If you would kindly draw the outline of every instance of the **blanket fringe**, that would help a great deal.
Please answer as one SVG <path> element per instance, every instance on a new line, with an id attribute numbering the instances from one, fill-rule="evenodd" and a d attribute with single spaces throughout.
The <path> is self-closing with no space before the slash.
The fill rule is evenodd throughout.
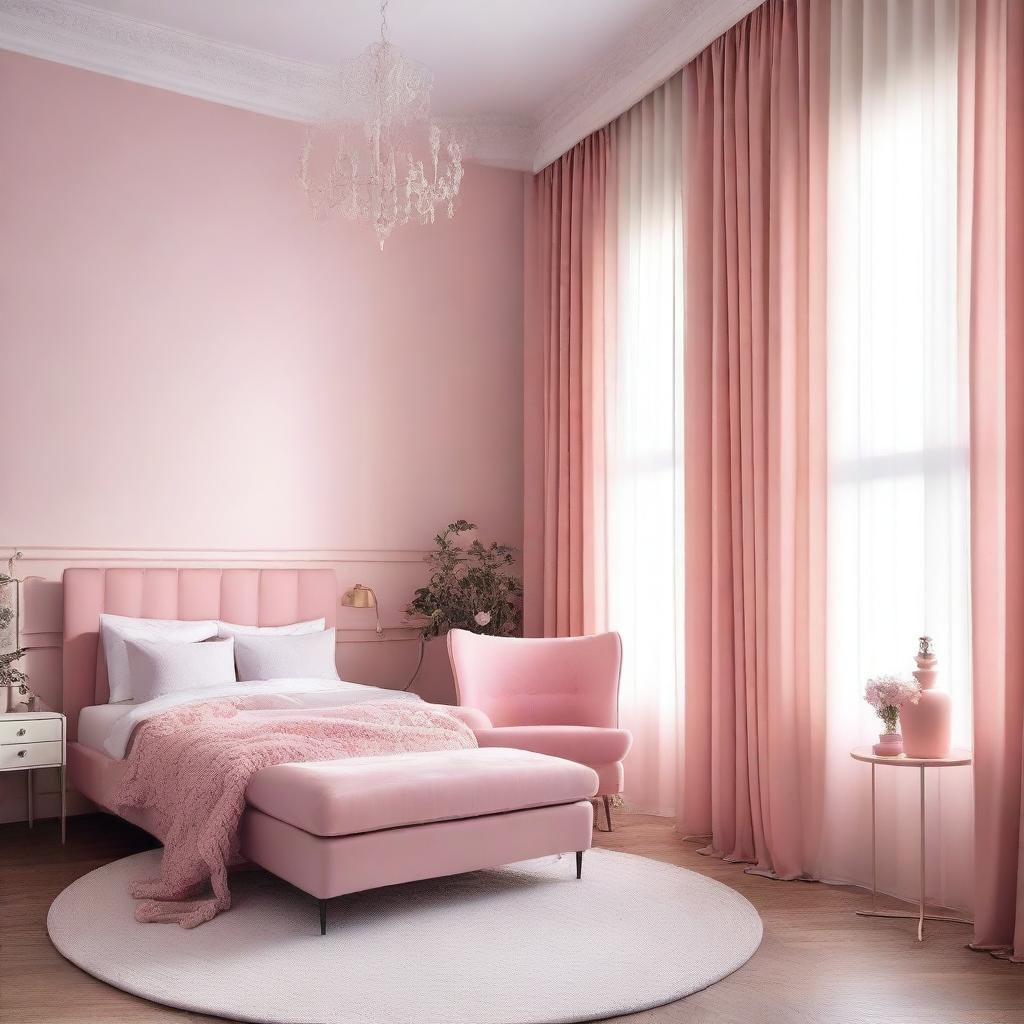
<path id="1" fill-rule="evenodd" d="M 136 906 L 135 919 L 141 923 L 175 923 L 186 929 L 194 928 L 213 919 L 220 911 L 229 907 L 219 906 L 216 898 L 210 898 L 186 902 L 178 901 L 141 900 Z"/>

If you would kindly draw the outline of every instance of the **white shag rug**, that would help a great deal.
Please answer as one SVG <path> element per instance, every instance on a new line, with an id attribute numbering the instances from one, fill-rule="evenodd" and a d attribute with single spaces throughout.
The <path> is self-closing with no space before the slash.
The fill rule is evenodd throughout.
<path id="1" fill-rule="evenodd" d="M 329 903 L 328 935 L 320 937 L 317 901 L 260 870 L 233 876 L 233 908 L 191 932 L 169 924 L 138 924 L 134 919 L 128 881 L 157 875 L 161 852 L 155 849 L 108 864 L 76 880 L 55 899 L 48 914 L 48 931 L 55 946 L 68 960 L 111 985 L 165 1005 L 246 1021 L 305 1024 L 564 1024 L 626 1014 L 670 1002 L 711 985 L 741 967 L 759 947 L 763 928 L 755 908 L 735 891 L 700 874 L 638 856 L 599 850 L 585 853 L 582 881 L 576 881 L 573 855 L 339 897 Z"/>

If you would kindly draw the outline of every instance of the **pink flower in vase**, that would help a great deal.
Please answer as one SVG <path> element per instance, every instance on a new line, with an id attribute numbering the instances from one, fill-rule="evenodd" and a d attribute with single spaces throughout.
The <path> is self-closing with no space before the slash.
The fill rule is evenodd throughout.
<path id="1" fill-rule="evenodd" d="M 877 756 L 895 756 L 902 753 L 902 738 L 897 731 L 900 708 L 909 703 L 916 704 L 920 699 L 920 685 L 914 678 L 887 674 L 869 679 L 865 689 L 865 699 L 875 710 L 885 727 L 885 732 L 879 736 L 879 743 L 874 745 L 873 750 Z"/>

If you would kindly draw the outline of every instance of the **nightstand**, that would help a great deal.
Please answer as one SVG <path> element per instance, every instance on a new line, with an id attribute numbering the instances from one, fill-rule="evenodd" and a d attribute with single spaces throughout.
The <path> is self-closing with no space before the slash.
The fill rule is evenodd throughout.
<path id="1" fill-rule="evenodd" d="M 0 715 L 0 772 L 24 771 L 26 775 L 28 822 L 31 829 L 34 823 L 34 808 L 32 778 L 34 770 L 40 768 L 58 768 L 60 775 L 60 808 L 61 842 L 66 840 L 66 721 L 63 713 L 47 712 L 14 712 Z"/>

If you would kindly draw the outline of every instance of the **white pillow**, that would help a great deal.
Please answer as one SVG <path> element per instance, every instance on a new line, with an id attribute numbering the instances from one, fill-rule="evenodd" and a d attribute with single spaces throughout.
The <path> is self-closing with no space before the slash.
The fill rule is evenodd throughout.
<path id="1" fill-rule="evenodd" d="M 339 679 L 335 661 L 335 629 L 301 635 L 256 636 L 238 635 L 234 639 L 239 681 L 253 681 L 284 678 L 306 678 Z"/>
<path id="2" fill-rule="evenodd" d="M 108 703 L 118 703 L 133 698 L 125 643 L 129 640 L 144 640 L 186 643 L 198 642 L 215 636 L 217 632 L 217 623 L 212 620 L 201 620 L 193 621 L 134 618 L 104 613 L 100 615 L 100 634 L 103 645 L 107 668 L 110 694 Z"/>
<path id="3" fill-rule="evenodd" d="M 245 635 L 302 635 L 324 631 L 326 623 L 325 617 L 317 619 L 278 626 L 267 626 L 263 627 L 230 623 L 223 621 L 217 621 L 217 636 L 222 637 Z"/>
<path id="4" fill-rule="evenodd" d="M 230 638 L 210 643 L 184 643 L 138 640 L 126 640 L 127 658 L 136 702 L 141 703 L 162 695 L 187 690 L 235 683 L 234 640 Z"/>

